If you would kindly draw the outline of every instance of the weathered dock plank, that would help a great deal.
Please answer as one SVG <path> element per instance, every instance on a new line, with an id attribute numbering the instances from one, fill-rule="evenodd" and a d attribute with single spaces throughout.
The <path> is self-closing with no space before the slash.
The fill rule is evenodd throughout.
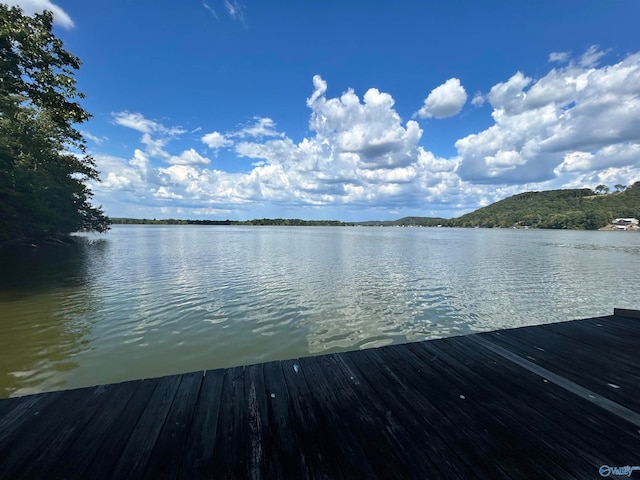
<path id="1" fill-rule="evenodd" d="M 376 478 L 383 470 L 374 468 L 363 447 L 359 430 L 345 423 L 341 414 L 349 406 L 344 397 L 338 395 L 345 392 L 339 385 L 345 381 L 336 375 L 332 375 L 332 382 L 327 378 L 326 373 L 335 371 L 328 363 L 331 357 L 317 357 L 299 359 L 299 367 L 304 373 L 311 390 L 316 391 L 311 400 L 318 418 L 318 435 L 324 439 L 329 439 L 328 444 L 335 450 L 339 450 L 338 457 L 343 459 L 343 463 L 358 466 L 359 476 L 363 478 Z"/>
<path id="2" fill-rule="evenodd" d="M 344 361 L 344 356 L 333 355 L 324 359 L 326 363 L 325 372 L 332 375 L 328 377 L 329 385 L 334 387 L 337 403 L 333 406 L 340 409 L 339 415 L 343 424 L 348 417 L 347 428 L 352 429 L 369 462 L 375 471 L 380 472 L 380 476 L 388 478 L 411 478 L 411 469 L 409 465 L 413 459 L 418 469 L 432 468 L 433 462 L 424 455 L 414 455 L 421 447 L 414 445 L 408 433 L 398 427 L 398 422 L 393 412 L 385 408 L 370 383 L 365 380 L 355 366 Z M 354 352 L 358 357 L 363 352 Z M 397 446 L 406 445 L 404 449 Z"/>
<path id="3" fill-rule="evenodd" d="M 440 400 L 442 410 L 455 412 L 456 417 L 462 420 L 464 427 L 480 433 L 483 438 L 479 441 L 489 446 L 488 458 L 501 458 L 500 466 L 511 478 L 544 477 L 546 472 L 553 471 L 563 478 L 574 478 L 568 470 L 554 461 L 548 450 L 537 440 L 540 433 L 529 417 L 522 417 L 514 409 L 518 406 L 512 401 L 514 392 L 505 397 L 504 392 L 493 385 L 492 378 L 481 378 L 466 364 L 467 360 L 459 352 L 457 342 L 449 341 L 435 345 L 415 345 L 415 352 L 421 359 L 432 359 L 431 384 L 445 393 Z M 447 371 L 447 376 L 439 375 L 443 371 Z M 502 382 L 508 382 L 509 378 L 502 378 Z"/>
<path id="4" fill-rule="evenodd" d="M 268 412 L 268 423 L 271 436 L 268 441 L 270 447 L 265 453 L 267 461 L 272 460 L 277 463 L 271 465 L 268 471 L 277 475 L 270 478 L 308 478 L 307 467 L 308 462 L 305 449 L 303 448 L 305 439 L 298 437 L 297 430 L 290 420 L 290 411 L 287 387 L 282 369 L 281 362 L 270 362 L 264 365 L 265 393 Z"/>
<path id="5" fill-rule="evenodd" d="M 497 387 L 502 390 L 501 395 L 510 396 L 514 388 L 523 394 L 524 407 L 531 407 L 539 414 L 543 415 L 547 423 L 560 430 L 562 435 L 567 435 L 570 455 L 580 457 L 592 451 L 598 454 L 613 455 L 622 454 L 630 457 L 637 454 L 627 447 L 637 442 L 637 435 L 633 425 L 600 409 L 595 409 L 589 401 L 575 396 L 563 388 L 529 371 L 522 371 L 517 365 L 501 362 L 500 358 L 489 349 L 474 349 L 472 345 L 461 345 L 461 353 L 468 355 L 468 361 L 473 359 L 472 370 L 478 373 L 481 378 L 508 377 L 510 382 L 501 382 Z M 568 425 L 572 425 L 570 430 L 564 429 Z M 492 370 L 487 374 L 484 369 Z"/>
<path id="6" fill-rule="evenodd" d="M 54 478 L 78 478 L 92 463 L 93 458 L 99 453 L 104 454 L 101 450 L 102 444 L 106 437 L 113 438 L 114 433 L 112 430 L 116 421 L 125 413 L 125 409 L 142 383 L 138 381 L 110 385 L 103 408 L 97 408 L 89 423 L 74 437 L 72 442 L 55 463 L 53 469 L 49 471 L 47 476 Z M 37 467 L 49 467 L 46 462 Z"/>
<path id="7" fill-rule="evenodd" d="M 113 469 L 120 459 L 126 444 L 160 382 L 160 379 L 150 379 L 141 381 L 127 405 L 120 415 L 116 416 L 114 411 L 110 417 L 111 427 L 104 437 L 95 440 L 100 443 L 99 449 L 92 453 L 92 459 L 86 462 L 86 468 L 78 477 L 97 479 L 114 478 Z M 67 460 L 74 462 L 73 458 Z M 87 428 L 92 429 L 92 425 Z"/>
<path id="8" fill-rule="evenodd" d="M 226 370 L 223 383 L 221 404 L 222 408 L 219 416 L 217 437 L 214 449 L 214 458 L 218 459 L 213 464 L 212 477 L 217 478 L 247 478 L 247 461 L 248 449 L 243 447 L 246 440 L 245 417 L 246 400 L 244 394 L 244 373 L 245 367 L 237 367 Z"/>
<path id="9" fill-rule="evenodd" d="M 580 342 L 558 338 L 545 332 L 537 332 L 535 328 L 511 330 L 508 335 L 497 332 L 489 333 L 491 341 L 511 351 L 518 351 L 520 356 L 535 363 L 540 366 L 589 389 L 635 411 L 640 411 L 640 398 L 636 387 L 640 382 L 640 369 L 628 371 L 628 362 L 620 361 L 613 355 L 586 347 Z"/>
<path id="10" fill-rule="evenodd" d="M 59 459 L 72 444 L 82 431 L 89 423 L 96 411 L 112 408 L 111 404 L 106 405 L 107 400 L 113 400 L 110 396 L 111 390 L 117 390 L 117 385 L 105 385 L 89 390 L 85 398 L 75 407 L 67 404 L 69 411 L 64 418 L 58 429 L 49 431 L 49 435 L 45 438 L 41 447 L 36 451 L 36 455 L 27 462 L 22 470 L 23 474 L 27 477 L 36 478 L 43 478 L 49 475 L 49 470 L 42 471 L 42 465 L 56 465 Z"/>
<path id="11" fill-rule="evenodd" d="M 443 438 L 443 433 L 458 430 L 458 426 L 453 424 L 442 425 L 445 415 L 434 407 L 419 392 L 431 387 L 422 375 L 407 379 L 405 374 L 411 374 L 410 355 L 404 355 L 398 358 L 388 349 L 377 350 L 364 351 L 359 355 L 350 358 L 361 381 L 367 382 L 374 392 L 373 398 L 380 398 L 376 405 L 370 408 L 376 408 L 382 420 L 386 420 L 393 431 L 397 446 L 409 445 L 401 450 L 408 454 L 401 460 L 410 472 L 412 459 L 419 458 L 424 464 L 421 470 L 437 472 L 441 475 L 449 475 L 460 478 L 480 478 L 473 467 L 458 459 L 461 453 L 456 446 L 446 442 L 447 433 Z M 398 369 L 391 366 L 405 364 L 404 368 Z"/>
<path id="12" fill-rule="evenodd" d="M 508 478 L 506 472 L 490 465 L 490 452 L 485 448 L 489 445 L 483 441 L 483 432 L 470 428 L 461 428 L 461 423 L 465 424 L 466 412 L 459 396 L 451 402 L 443 401 L 442 395 L 450 390 L 442 391 L 431 380 L 429 367 L 408 349 L 400 361 L 397 357 L 390 357 L 381 368 L 382 376 L 375 379 L 381 389 L 392 393 L 386 396 L 390 405 L 398 404 L 403 406 L 407 413 L 405 421 L 411 422 L 414 417 L 420 421 L 418 428 L 411 428 L 418 444 L 427 442 L 431 449 L 438 447 L 439 468 L 443 471 L 455 472 L 459 478 L 493 478 L 497 477 Z M 391 366 L 399 363 L 404 366 L 398 375 Z M 420 439 L 421 430 L 426 434 L 428 440 Z M 385 350 L 380 352 L 383 356 L 394 352 Z"/>
<path id="13" fill-rule="evenodd" d="M 640 361 L 636 355 L 640 344 L 640 318 L 627 310 L 617 315 L 357 351 L 281 361 L 0 400 L 0 478 L 459 478 L 463 479 L 526 478 L 599 479 L 599 466 L 640 465 Z"/>
<path id="14" fill-rule="evenodd" d="M 140 416 L 126 443 L 114 470 L 113 476 L 117 478 L 123 478 L 127 476 L 138 478 L 142 476 L 156 444 L 159 434 L 165 423 L 174 398 L 183 377 L 178 374 L 161 378 L 146 407 Z"/>
<path id="15" fill-rule="evenodd" d="M 197 400 L 192 421 L 192 427 L 189 433 L 181 460 L 177 478 L 205 478 L 212 475 L 214 460 L 213 452 L 216 441 L 218 420 L 221 407 L 222 391 L 222 386 L 224 378 L 224 370 L 205 371 Z"/>
<path id="16" fill-rule="evenodd" d="M 56 400 L 47 403 L 42 410 L 34 411 L 31 417 L 25 419 L 24 427 L 16 426 L 13 432 L 15 436 L 4 445 L 0 454 L 2 459 L 1 468 L 8 473 L 7 478 L 16 476 L 34 461 L 41 451 L 45 449 L 50 438 L 56 435 L 65 425 L 73 420 L 72 413 L 77 409 L 81 408 L 83 403 L 96 389 L 86 388 L 68 391 L 56 396 Z"/>
<path id="17" fill-rule="evenodd" d="M 196 405 L 196 400 L 199 394 L 204 372 L 195 372 L 180 376 L 181 380 L 164 423 L 152 451 L 148 463 L 148 467 L 144 473 L 144 478 L 154 479 L 163 478 L 177 478 L 181 458 L 183 454 L 188 435 L 192 427 L 191 423 Z"/>

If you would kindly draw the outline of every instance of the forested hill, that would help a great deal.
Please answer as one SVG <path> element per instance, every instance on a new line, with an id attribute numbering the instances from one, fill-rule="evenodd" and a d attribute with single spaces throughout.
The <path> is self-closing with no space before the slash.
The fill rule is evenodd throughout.
<path id="1" fill-rule="evenodd" d="M 616 218 L 623 217 L 640 217 L 640 182 L 636 182 L 624 191 L 607 194 L 596 194 L 592 189 L 553 190 L 549 191 L 521 193 L 446 222 L 446 226 L 467 227 L 509 227 L 528 226 L 534 228 L 569 229 L 597 229 L 606 225 Z"/>

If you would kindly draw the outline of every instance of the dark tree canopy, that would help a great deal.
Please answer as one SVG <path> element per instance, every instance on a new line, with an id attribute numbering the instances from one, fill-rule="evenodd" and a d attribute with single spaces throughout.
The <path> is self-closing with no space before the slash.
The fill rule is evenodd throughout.
<path id="1" fill-rule="evenodd" d="M 75 126 L 91 117 L 78 102 L 84 95 L 76 90 L 74 73 L 80 66 L 80 60 L 65 50 L 61 40 L 52 34 L 53 15 L 49 12 L 26 17 L 19 8 L 0 4 L 0 242 L 22 238 L 37 238 L 80 231 L 105 231 L 110 224 L 101 209 L 90 205 L 92 193 L 85 183 L 89 180 L 99 181 L 94 161 L 86 152 L 85 140 Z"/>

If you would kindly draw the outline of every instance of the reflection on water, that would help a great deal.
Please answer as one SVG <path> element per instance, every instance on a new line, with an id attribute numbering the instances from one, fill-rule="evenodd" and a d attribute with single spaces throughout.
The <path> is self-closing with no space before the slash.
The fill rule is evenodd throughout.
<path id="1" fill-rule="evenodd" d="M 0 341 L 0 395 L 29 393 L 36 391 L 57 389 L 65 386 L 65 373 L 75 370 L 79 365 L 75 358 L 90 341 L 94 316 L 94 301 L 91 297 L 92 291 L 85 288 L 90 279 L 92 263 L 100 260 L 107 245 L 105 241 L 90 241 L 80 237 L 69 243 L 47 243 L 37 247 L 29 245 L 14 246 L 0 251 L 0 320 L 2 327 Z"/>
<path id="2" fill-rule="evenodd" d="M 339 228 L 159 226 L 116 226 L 106 236 L 85 236 L 74 246 L 38 249 L 0 257 L 0 317 L 4 334 L 0 338 L 0 397 L 21 394 L 360 348 L 611 313 L 614 307 L 640 308 L 640 235 L 626 232 L 590 232 L 436 229 L 410 228 Z"/>
<path id="3" fill-rule="evenodd" d="M 80 237 L 73 237 L 65 242 L 52 240 L 39 246 L 28 244 L 22 244 L 6 247 L 0 250 L 1 273 L 0 282 L 0 299 L 5 300 L 15 297 L 34 294 L 61 287 L 70 287 L 79 286 L 86 283 L 88 273 L 87 268 L 87 260 L 98 254 L 106 247 L 107 243 L 105 239 L 93 241 Z"/>

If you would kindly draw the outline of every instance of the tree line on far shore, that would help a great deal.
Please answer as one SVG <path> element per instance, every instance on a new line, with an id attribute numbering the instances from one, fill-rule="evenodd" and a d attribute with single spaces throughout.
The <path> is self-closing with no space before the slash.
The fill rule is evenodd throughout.
<path id="1" fill-rule="evenodd" d="M 123 218 L 113 217 L 111 220 L 113 224 L 129 224 L 152 225 L 242 225 L 265 226 L 340 226 L 355 225 L 352 223 L 346 223 L 335 220 L 313 220 L 291 219 L 279 218 L 271 219 L 267 218 L 247 220 L 200 220 L 178 219 L 145 219 Z"/>
<path id="2" fill-rule="evenodd" d="M 530 228 L 553 229 L 579 229 L 594 230 L 607 225 L 617 218 L 623 217 L 640 218 L 640 180 L 629 187 L 617 184 L 615 193 L 607 193 L 609 188 L 596 187 L 596 189 L 571 189 L 521 193 L 453 219 L 426 217 L 407 217 L 389 221 L 343 222 L 332 220 L 271 219 L 235 220 L 201 220 L 112 218 L 114 224 L 211 225 L 302 226 L 413 226 L 436 227 Z"/>

